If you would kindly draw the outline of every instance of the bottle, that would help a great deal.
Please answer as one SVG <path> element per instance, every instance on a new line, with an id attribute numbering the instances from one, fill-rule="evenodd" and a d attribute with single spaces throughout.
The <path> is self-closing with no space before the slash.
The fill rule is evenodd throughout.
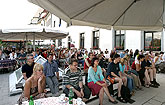
<path id="1" fill-rule="evenodd" d="M 34 105 L 34 101 L 32 97 L 33 96 L 30 96 L 29 105 Z"/>
<path id="2" fill-rule="evenodd" d="M 70 87 L 69 94 L 69 104 L 73 104 L 73 100 L 74 94 L 72 89 L 74 88 L 72 87 Z"/>

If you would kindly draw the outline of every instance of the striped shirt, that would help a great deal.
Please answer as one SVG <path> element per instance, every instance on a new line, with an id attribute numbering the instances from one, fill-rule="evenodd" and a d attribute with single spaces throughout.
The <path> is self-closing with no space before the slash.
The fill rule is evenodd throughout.
<path id="1" fill-rule="evenodd" d="M 82 74 L 80 69 L 78 68 L 77 67 L 77 72 L 71 72 L 70 68 L 68 68 L 70 67 L 66 68 L 65 73 L 63 75 L 63 85 L 70 85 L 74 87 L 78 87 L 79 86 L 79 82 L 82 82 Z"/>

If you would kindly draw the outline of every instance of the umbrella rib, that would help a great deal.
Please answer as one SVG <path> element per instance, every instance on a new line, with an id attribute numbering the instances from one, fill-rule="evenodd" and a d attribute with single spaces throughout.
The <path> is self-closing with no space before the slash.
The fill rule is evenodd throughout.
<path id="1" fill-rule="evenodd" d="M 71 19 L 72 19 L 78 16 L 88 10 L 96 6 L 105 1 L 106 0 L 101 0 L 103 1 L 98 2 L 95 4 L 86 9 L 79 13 L 71 17 Z"/>
<path id="2" fill-rule="evenodd" d="M 134 0 L 128 7 L 127 9 L 126 7 L 126 9 L 117 19 L 112 25 L 113 26 L 117 23 L 120 18 L 124 15 L 133 4 L 136 3 L 137 0 Z"/>

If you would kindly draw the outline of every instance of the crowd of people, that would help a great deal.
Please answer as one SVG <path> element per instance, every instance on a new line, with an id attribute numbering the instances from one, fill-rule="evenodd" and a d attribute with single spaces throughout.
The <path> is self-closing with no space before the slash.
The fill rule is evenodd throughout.
<path id="1" fill-rule="evenodd" d="M 157 89 L 160 85 L 156 79 L 156 72 L 163 72 L 165 68 L 164 63 L 165 65 L 165 56 L 163 52 L 157 53 L 153 53 L 152 51 L 148 52 L 141 51 L 137 50 L 133 53 L 133 51 L 128 49 L 119 53 L 115 48 L 110 52 L 106 49 L 104 52 L 100 49 L 97 51 L 90 50 L 89 52 L 85 49 L 81 49 L 77 50 L 76 48 L 70 49 L 64 48 L 58 49 L 52 48 L 50 49 L 37 49 L 36 51 L 30 50 L 25 53 L 22 48 L 19 53 L 17 50 L 12 50 L 6 49 L 9 51 L 4 51 L 0 50 L 0 56 L 1 60 L 2 60 L 8 57 L 10 59 L 17 59 L 19 63 L 22 67 L 22 73 L 25 80 L 26 80 L 24 88 L 24 91 L 19 100 L 20 103 L 24 98 L 29 99 L 31 95 L 36 99 L 39 98 L 46 97 L 46 91 L 45 87 L 46 83 L 50 89 L 52 96 L 59 96 L 59 66 L 64 70 L 62 83 L 65 87 L 63 91 L 68 97 L 70 87 L 73 87 L 74 96 L 75 98 L 80 97 L 85 102 L 90 98 L 91 94 L 99 96 L 99 105 L 103 105 L 103 101 L 104 93 L 108 96 L 110 102 L 116 104 L 118 103 L 117 100 L 123 103 L 128 102 L 122 96 L 121 91 L 123 85 L 129 89 L 131 95 L 135 95 L 135 91 L 139 90 L 143 91 L 143 86 L 147 88 L 152 87 Z M 109 81 L 111 85 L 112 84 L 117 83 L 118 88 L 116 100 L 113 98 L 108 87 L 109 85 Z M 34 63 L 34 59 L 39 55 L 40 55 L 47 59 L 47 60 L 43 65 Z M 83 83 L 83 73 L 85 76 L 85 83 Z"/>

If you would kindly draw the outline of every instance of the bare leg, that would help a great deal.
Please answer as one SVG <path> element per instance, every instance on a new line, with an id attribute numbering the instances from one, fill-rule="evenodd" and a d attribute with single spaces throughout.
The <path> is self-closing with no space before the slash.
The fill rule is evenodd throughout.
<path id="1" fill-rule="evenodd" d="M 121 78 L 115 78 L 115 81 L 118 82 L 118 97 L 121 97 L 121 92 L 122 80 Z"/>
<path id="2" fill-rule="evenodd" d="M 149 69 L 150 79 L 150 81 L 153 81 L 153 69 Z"/>
<path id="3" fill-rule="evenodd" d="M 99 94 L 99 101 L 100 105 L 103 105 L 104 91 L 104 90 L 105 89 L 101 88 Z"/>
<path id="4" fill-rule="evenodd" d="M 148 70 L 145 70 L 145 77 L 147 84 L 151 84 L 150 82 L 149 73 L 148 75 Z"/>
<path id="5" fill-rule="evenodd" d="M 156 79 L 156 68 L 153 68 L 153 78 Z"/>
<path id="6" fill-rule="evenodd" d="M 106 94 L 111 101 L 115 101 L 112 96 L 111 96 L 107 87 L 103 87 L 104 90 Z"/>
<path id="7" fill-rule="evenodd" d="M 123 76 L 122 79 L 125 87 L 126 85 L 127 87 L 127 77 Z"/>

